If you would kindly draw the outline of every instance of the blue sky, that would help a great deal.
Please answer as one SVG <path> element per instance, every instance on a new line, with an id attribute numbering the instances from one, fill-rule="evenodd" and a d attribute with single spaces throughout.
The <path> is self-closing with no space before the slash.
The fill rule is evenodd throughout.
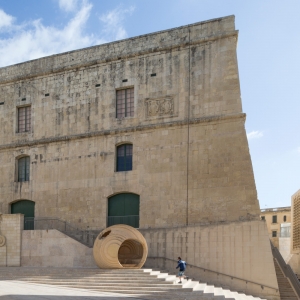
<path id="1" fill-rule="evenodd" d="M 44 56 L 166 29 L 210 19 L 234 14 L 236 18 L 236 27 L 240 32 L 237 52 L 238 56 L 243 106 L 243 110 L 247 115 L 246 127 L 259 199 L 261 208 L 284 206 L 290 205 L 291 197 L 300 187 L 300 57 L 300 0 L 253 0 L 249 1 L 233 0 L 154 0 L 150 1 L 136 0 L 117 1 L 91 0 L 0 0 L 0 67 Z"/>

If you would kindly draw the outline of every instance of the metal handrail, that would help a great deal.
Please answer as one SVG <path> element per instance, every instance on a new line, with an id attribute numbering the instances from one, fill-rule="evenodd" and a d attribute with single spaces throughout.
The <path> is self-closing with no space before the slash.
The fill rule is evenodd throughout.
<path id="1" fill-rule="evenodd" d="M 132 227 L 137 228 L 139 227 L 139 215 L 127 215 L 125 216 L 108 216 L 107 219 L 107 225 L 108 227 L 116 224 L 131 224 Z"/>
<path id="2" fill-rule="evenodd" d="M 55 229 L 63 233 L 85 245 L 89 247 L 92 247 L 95 239 L 100 231 L 98 229 L 96 234 L 91 230 L 81 230 L 77 228 L 65 221 L 58 218 L 47 217 L 43 218 L 37 218 L 33 217 L 31 218 L 24 218 L 24 224 L 28 224 L 31 226 L 27 226 L 32 230 L 40 230 L 38 229 L 44 230 Z"/>
<path id="3" fill-rule="evenodd" d="M 276 259 L 277 262 L 285 277 L 289 279 L 289 281 L 291 284 L 293 289 L 299 298 L 300 298 L 300 284 L 299 280 L 296 275 L 293 271 L 290 265 L 286 264 L 286 263 L 283 258 L 278 249 L 270 242 L 274 259 Z"/>
<path id="4" fill-rule="evenodd" d="M 224 276 L 231 277 L 231 279 L 236 279 L 241 280 L 247 283 L 249 283 L 248 282 L 253 284 L 258 285 L 263 289 L 265 287 L 276 290 L 276 292 L 278 292 L 278 288 L 263 284 L 259 283 L 249 280 L 235 276 L 224 273 L 217 271 L 212 270 L 205 268 L 193 265 L 192 265 L 188 263 L 187 266 L 192 266 L 190 267 L 198 268 L 204 271 L 204 272 L 206 271 L 210 272 L 215 273 L 218 275 L 222 275 Z M 148 258 L 159 258 L 172 261 L 177 263 L 177 261 L 176 260 L 164 257 L 149 257 L 148 255 Z"/>

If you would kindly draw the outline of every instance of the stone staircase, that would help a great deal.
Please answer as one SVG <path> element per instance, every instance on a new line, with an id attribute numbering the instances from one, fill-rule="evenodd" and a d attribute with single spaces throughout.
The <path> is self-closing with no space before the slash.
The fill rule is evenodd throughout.
<path id="1" fill-rule="evenodd" d="M 281 300 L 297 300 L 298 298 L 295 293 L 289 281 L 284 275 L 277 262 L 275 258 L 274 260 L 274 264 L 277 278 L 280 296 Z"/>
<path id="2" fill-rule="evenodd" d="M 255 299 L 260 300 L 260 298 L 249 296 L 211 285 L 190 280 L 183 280 L 183 284 L 178 284 L 178 279 L 175 275 L 171 275 L 149 269 L 133 269 L 111 270 L 96 269 L 46 268 L 11 267 L 7 268 L 0 268 L 0 281 L 11 280 L 16 281 L 27 282 L 33 284 L 53 285 L 57 287 L 74 288 L 92 291 L 103 292 L 120 293 L 143 299 L 191 299 L 189 300 L 204 299 L 208 300 L 217 299 L 222 299 L 251 300 Z"/>

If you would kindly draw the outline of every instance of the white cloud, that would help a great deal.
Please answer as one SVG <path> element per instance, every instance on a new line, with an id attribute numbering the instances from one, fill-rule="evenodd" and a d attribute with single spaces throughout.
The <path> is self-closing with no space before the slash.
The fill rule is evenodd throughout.
<path id="1" fill-rule="evenodd" d="M 248 140 L 255 139 L 257 139 L 263 137 L 263 132 L 261 131 L 252 131 L 249 133 L 247 133 L 247 136 Z"/>
<path id="2" fill-rule="evenodd" d="M 114 40 L 118 40 L 123 39 L 127 37 L 127 33 L 122 23 L 123 23 L 124 19 L 126 15 L 127 14 L 131 15 L 133 12 L 135 8 L 132 6 L 127 9 L 124 9 L 120 6 L 110 11 L 105 14 L 101 15 L 99 19 L 104 23 L 104 30 L 101 32 L 106 36 L 113 36 Z"/>
<path id="3" fill-rule="evenodd" d="M 92 9 L 92 4 L 86 0 L 59 0 L 59 5 L 66 10 L 74 9 L 72 16 L 64 27 L 48 26 L 44 25 L 41 19 L 30 21 L 26 23 L 18 24 L 14 17 L 8 15 L 3 11 L 0 10 L 0 29 L 3 35 L 0 35 L 0 67 L 22 62 L 54 54 L 82 48 L 127 37 L 127 33 L 123 25 L 126 14 L 131 14 L 134 9 L 133 7 L 123 10 L 119 7 L 105 14 L 101 18 L 103 23 L 102 31 L 97 30 L 95 34 L 91 33 L 87 33 L 85 29 L 90 17 Z"/>
<path id="4" fill-rule="evenodd" d="M 67 11 L 68 12 L 75 11 L 77 7 L 78 1 L 79 0 L 58 0 L 59 2 L 59 7 L 63 10 Z"/>
<path id="5" fill-rule="evenodd" d="M 92 5 L 85 0 L 78 11 L 63 28 L 59 28 L 51 26 L 44 26 L 41 20 L 35 20 L 19 26 L 16 25 L 10 28 L 9 37 L 1 38 L 0 36 L 0 67 L 53 54 L 72 50 L 90 46 L 103 41 L 91 34 L 87 34 L 84 32 L 84 28 L 89 18 Z"/>
<path id="6" fill-rule="evenodd" d="M 7 14 L 1 9 L 0 10 L 0 29 L 2 29 L 4 27 L 8 27 L 12 25 L 14 18 L 11 16 Z"/>

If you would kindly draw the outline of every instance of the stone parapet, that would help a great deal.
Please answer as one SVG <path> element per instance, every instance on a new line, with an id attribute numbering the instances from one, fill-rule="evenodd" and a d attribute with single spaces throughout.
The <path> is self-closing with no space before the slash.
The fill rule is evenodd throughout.
<path id="1" fill-rule="evenodd" d="M 52 73 L 63 72 L 78 68 L 83 68 L 99 64 L 103 64 L 124 59 L 134 58 L 138 55 L 150 55 L 156 52 L 162 52 L 171 50 L 180 47 L 185 47 L 232 36 L 238 36 L 234 26 L 234 16 L 227 17 L 219 18 L 171 29 L 139 36 L 123 40 L 87 48 L 54 55 L 6 67 L 0 69 L 0 83 L 6 83 L 19 80 L 30 79 L 34 77 L 48 75 Z"/>

